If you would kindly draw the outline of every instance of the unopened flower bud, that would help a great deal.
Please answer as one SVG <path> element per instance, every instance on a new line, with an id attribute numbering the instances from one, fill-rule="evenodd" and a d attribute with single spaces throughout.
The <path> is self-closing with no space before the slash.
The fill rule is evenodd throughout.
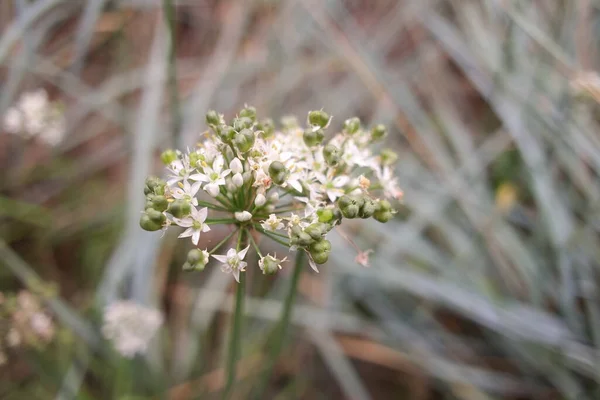
<path id="1" fill-rule="evenodd" d="M 312 147 L 320 145 L 323 142 L 324 138 L 324 133 L 322 129 L 319 129 L 315 131 L 311 129 L 306 129 L 303 134 L 303 140 L 307 147 Z"/>
<path id="2" fill-rule="evenodd" d="M 246 106 L 245 108 L 240 111 L 240 117 L 244 117 L 249 118 L 252 122 L 256 121 L 256 110 L 254 107 L 250 106 Z"/>
<path id="3" fill-rule="evenodd" d="M 383 139 L 387 134 L 387 128 L 382 124 L 378 124 L 371 129 L 371 138 L 373 141 L 377 141 Z"/>
<path id="4" fill-rule="evenodd" d="M 360 128 L 360 119 L 357 117 L 352 117 L 354 118 L 347 119 L 344 124 L 344 132 L 351 135 L 355 134 Z"/>
<path id="5" fill-rule="evenodd" d="M 243 174 L 237 173 L 233 175 L 232 180 L 233 185 L 238 188 L 242 187 L 244 183 L 242 175 Z"/>
<path id="6" fill-rule="evenodd" d="M 385 149 L 381 151 L 380 155 L 381 161 L 383 165 L 391 165 L 395 164 L 398 158 L 398 154 L 389 149 Z"/>
<path id="7" fill-rule="evenodd" d="M 330 117 L 327 113 L 321 110 L 316 110 L 318 111 L 310 111 L 308 114 L 308 123 L 313 126 L 318 126 L 322 128 L 323 128 L 327 127 L 329 123 L 331 118 Z"/>
<path id="8" fill-rule="evenodd" d="M 236 157 L 231 161 L 231 162 L 229 166 L 233 174 L 242 173 L 243 171 L 243 166 L 240 160 Z"/>
<path id="9" fill-rule="evenodd" d="M 254 144 L 255 138 L 254 133 L 249 129 L 242 129 L 234 138 L 234 143 L 240 152 L 244 153 L 250 150 Z"/>
<path id="10" fill-rule="evenodd" d="M 266 198 L 263 194 L 258 194 L 255 199 L 254 203 L 257 207 L 261 207 L 266 204 L 267 199 Z"/>
<path id="11" fill-rule="evenodd" d="M 242 211 L 240 212 L 236 212 L 234 213 L 235 219 L 241 222 L 245 222 L 250 220 L 251 218 L 252 220 L 252 215 L 250 212 L 246 211 Z"/>
<path id="12" fill-rule="evenodd" d="M 183 266 L 183 270 L 195 270 L 202 271 L 209 262 L 209 255 L 208 251 L 204 250 L 197 249 L 193 249 L 188 252 L 187 259 Z"/>
<path id="13" fill-rule="evenodd" d="M 277 192 L 272 192 L 270 196 L 269 194 L 269 202 L 273 203 L 277 203 L 279 200 L 279 193 Z"/>
<path id="14" fill-rule="evenodd" d="M 181 199 L 177 199 L 171 203 L 168 208 L 167 211 L 176 218 L 183 218 L 191 213 L 191 205 L 188 201 Z"/>
<path id="15" fill-rule="evenodd" d="M 173 161 L 177 160 L 177 154 L 174 150 L 170 149 L 166 149 L 161 155 L 161 161 L 166 165 L 170 165 Z"/>
<path id="16" fill-rule="evenodd" d="M 206 115 L 206 124 L 216 126 L 220 124 L 221 120 L 221 116 L 214 110 L 209 110 Z"/>
<path id="17" fill-rule="evenodd" d="M 341 154 L 340 155 L 340 150 L 335 146 L 331 144 L 327 144 L 327 145 L 323 147 L 323 156 L 326 162 L 329 166 L 337 166 L 340 160 Z"/>

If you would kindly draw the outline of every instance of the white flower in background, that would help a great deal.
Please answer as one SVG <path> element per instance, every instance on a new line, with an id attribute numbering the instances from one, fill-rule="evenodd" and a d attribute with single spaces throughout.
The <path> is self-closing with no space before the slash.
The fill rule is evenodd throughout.
<path id="1" fill-rule="evenodd" d="M 386 166 L 376 171 L 379 182 L 383 188 L 384 194 L 387 198 L 392 198 L 397 200 L 401 200 L 403 196 L 403 192 L 398 185 L 397 180 L 394 176 L 391 168 Z"/>
<path id="2" fill-rule="evenodd" d="M 250 246 L 247 246 L 246 248 L 238 252 L 231 247 L 225 255 L 211 255 L 216 259 L 222 263 L 221 270 L 226 273 L 232 273 L 236 281 L 239 282 L 239 274 L 244 271 L 247 265 L 247 262 L 243 261 Z"/>
<path id="3" fill-rule="evenodd" d="M 116 302 L 109 305 L 104 311 L 103 320 L 102 333 L 113 345 L 116 350 L 124 357 L 131 358 L 137 354 L 144 353 L 147 349 L 149 343 L 163 322 L 162 314 L 156 309 L 145 307 L 134 302 L 125 300 Z"/>
<path id="4" fill-rule="evenodd" d="M 203 189 L 214 198 L 218 195 L 220 190 L 219 187 L 226 184 L 225 178 L 231 173 L 230 169 L 223 170 L 224 164 L 224 157 L 220 155 L 215 158 L 211 169 L 208 165 L 203 168 L 203 173 L 199 173 L 192 176 L 192 179 L 198 180 L 202 182 L 207 182 Z"/>
<path id="5" fill-rule="evenodd" d="M 31 329 L 37 336 L 46 341 L 50 341 L 54 335 L 54 325 L 50 317 L 43 312 L 37 312 L 31 316 L 30 321 L 30 325 Z"/>
<path id="6" fill-rule="evenodd" d="M 193 206 L 192 208 L 190 216 L 181 219 L 177 218 L 173 218 L 173 221 L 179 226 L 187 228 L 185 231 L 178 236 L 179 238 L 192 237 L 192 241 L 196 246 L 199 241 L 201 233 L 204 232 L 210 231 L 210 228 L 205 222 L 207 218 L 208 210 L 207 208 L 197 209 Z"/>
<path id="7" fill-rule="evenodd" d="M 37 137 L 46 144 L 52 146 L 56 146 L 63 140 L 66 130 L 66 123 L 63 113 L 57 103 L 49 101 L 47 93 L 43 88 L 35 91 L 23 93 L 15 105 L 7 110 L 3 118 L 3 129 L 10 133 L 17 134 L 25 138 L 30 138 Z"/>

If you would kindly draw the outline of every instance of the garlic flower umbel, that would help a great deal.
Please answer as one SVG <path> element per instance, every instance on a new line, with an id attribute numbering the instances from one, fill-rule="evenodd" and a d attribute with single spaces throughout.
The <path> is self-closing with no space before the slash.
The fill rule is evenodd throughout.
<path id="1" fill-rule="evenodd" d="M 214 255 L 222 264 L 223 271 L 232 273 L 238 281 L 248 262 L 243 260 L 250 246 L 241 240 L 244 231 L 260 257 L 259 266 L 263 273 L 276 273 L 286 258 L 279 260 L 269 255 L 262 257 L 254 236 L 261 234 L 295 251 L 306 251 L 313 269 L 327 261 L 331 250 L 331 244 L 326 238 L 327 234 L 345 219 L 372 218 L 380 222 L 388 222 L 395 212 L 390 203 L 403 197 L 393 173 L 393 165 L 397 158 L 396 154 L 387 149 L 376 152 L 373 146 L 388 134 L 384 125 L 377 125 L 371 129 L 364 129 L 358 117 L 345 120 L 343 130 L 326 139 L 331 117 L 322 110 L 308 112 L 307 128 L 301 128 L 295 119 L 287 118 L 281 130 L 276 130 L 271 119 L 257 120 L 255 108 L 247 106 L 232 120 L 227 123 L 224 116 L 214 111 L 207 112 L 206 121 L 210 130 L 203 135 L 204 139 L 195 149 L 184 152 L 168 150 L 160 156 L 169 171 L 167 183 L 158 177 L 149 177 L 145 184 L 146 205 L 140 221 L 141 227 L 152 232 L 176 225 L 186 229 L 179 237 L 191 237 L 194 245 L 198 244 L 202 233 L 212 224 L 230 224 L 239 228 L 238 245 L 221 255 Z M 195 249 L 190 252 L 185 266 L 186 270 L 203 270 L 210 257 L 223 242 L 210 251 Z"/>

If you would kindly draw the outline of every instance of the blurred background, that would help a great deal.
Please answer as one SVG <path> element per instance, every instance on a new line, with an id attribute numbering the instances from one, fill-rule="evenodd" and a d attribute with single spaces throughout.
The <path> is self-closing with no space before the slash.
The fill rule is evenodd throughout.
<path id="1" fill-rule="evenodd" d="M 151 234 L 138 228 L 145 176 L 164 172 L 158 156 L 166 147 L 184 149 L 199 140 L 207 110 L 213 108 L 230 118 L 246 103 L 256 106 L 259 117 L 296 115 L 302 120 L 307 111 L 322 108 L 332 115 L 334 128 L 353 115 L 368 124 L 385 123 L 389 128 L 388 145 L 400 155 L 396 171 L 405 196 L 395 219 L 385 225 L 370 221 L 344 225 L 360 248 L 372 250 L 369 269 L 354 262 L 355 251 L 341 237 L 333 235 L 333 253 L 319 275 L 307 269 L 302 278 L 288 339 L 264 399 L 600 399 L 600 306 L 597 282 L 600 263 L 600 164 L 598 48 L 600 4 L 597 0 L 112 0 L 0 0 L 0 111 L 4 123 L 0 142 L 0 399 L 217 399 L 224 384 L 223 359 L 233 301 L 231 276 L 209 267 L 199 274 L 181 271 L 188 248 L 173 232 Z M 289 269 L 272 278 L 255 273 L 248 290 L 243 346 L 234 398 L 250 398 L 289 279 Z M 109 352 L 100 332 L 102 307 L 119 299 L 128 299 L 162 311 L 165 321 L 146 356 L 128 360 Z M 14 135 L 14 109 L 52 104 L 52 118 L 62 115 L 52 129 Z M 37 331 L 23 332 L 18 342 L 9 334 L 27 309 L 37 315 Z M 202 240 L 216 244 L 228 232 L 213 228 Z"/>

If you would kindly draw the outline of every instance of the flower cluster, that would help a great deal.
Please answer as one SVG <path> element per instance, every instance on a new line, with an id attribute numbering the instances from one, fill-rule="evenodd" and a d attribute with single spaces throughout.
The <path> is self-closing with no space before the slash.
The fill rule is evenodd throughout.
<path id="1" fill-rule="evenodd" d="M 58 103 L 50 101 L 47 93 L 43 88 L 35 91 L 23 93 L 15 105 L 9 108 L 3 117 L 3 129 L 9 133 L 19 135 L 26 139 L 37 137 L 46 144 L 50 146 L 56 146 L 61 142 L 65 134 L 65 119 L 61 107 Z"/>
<path id="2" fill-rule="evenodd" d="M 263 273 L 272 274 L 279 270 L 285 258 L 261 254 L 254 237 L 261 233 L 293 251 L 306 251 L 313 269 L 327 261 L 331 250 L 331 244 L 326 235 L 345 219 L 372 218 L 380 222 L 388 222 L 395 212 L 390 201 L 400 200 L 403 196 L 392 170 L 398 155 L 387 149 L 374 151 L 387 133 L 385 126 L 378 125 L 366 130 L 357 117 L 345 121 L 342 130 L 326 139 L 332 118 L 322 110 L 308 112 L 306 127 L 302 128 L 293 117 L 282 120 L 282 128 L 278 131 L 270 119 L 259 120 L 253 107 L 247 106 L 228 123 L 220 113 L 211 110 L 205 115 L 209 130 L 203 134 L 204 140 L 194 149 L 183 152 L 167 150 L 161 156 L 169 171 L 166 180 L 150 176 L 145 184 L 146 204 L 139 223 L 143 229 L 154 231 L 176 225 L 185 229 L 179 237 L 191 237 L 193 244 L 198 245 L 201 234 L 210 230 L 210 225 L 220 223 L 237 225 L 239 231 L 237 247 L 229 249 L 223 256 L 212 254 L 222 243 L 211 251 L 195 249 L 189 253 L 184 268 L 190 270 L 203 270 L 211 256 L 222 264 L 222 270 L 233 274 L 237 281 L 248 264 L 244 261 L 251 241 L 260 257 L 259 266 Z M 242 240 L 244 232 L 249 234 Z"/>
<path id="3" fill-rule="evenodd" d="M 3 348 L 15 348 L 19 346 L 26 345 L 34 347 L 40 347 L 50 342 L 55 336 L 55 325 L 50 315 L 42 306 L 37 296 L 27 290 L 23 290 L 15 295 L 5 295 L 0 292 L 0 316 L 2 321 L 8 321 L 9 324 L 0 326 L 0 365 L 7 361 L 7 357 Z"/>
<path id="4" fill-rule="evenodd" d="M 112 342 L 115 349 L 124 357 L 131 358 L 137 354 L 145 352 L 150 341 L 162 324 L 163 320 L 162 314 L 158 311 L 151 308 L 147 308 L 130 301 L 120 301 L 110 304 L 104 311 L 104 318 L 102 332 L 105 338 Z"/>

